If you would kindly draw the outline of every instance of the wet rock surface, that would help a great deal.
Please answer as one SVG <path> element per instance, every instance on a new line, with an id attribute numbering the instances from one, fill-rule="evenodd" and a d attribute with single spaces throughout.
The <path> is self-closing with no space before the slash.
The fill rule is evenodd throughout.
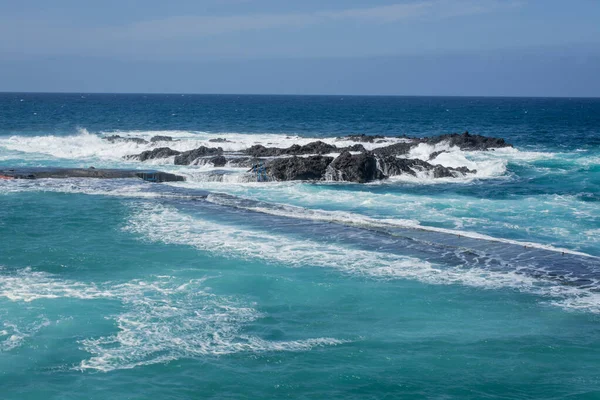
<path id="1" fill-rule="evenodd" d="M 167 158 L 173 156 L 179 155 L 180 153 L 179 151 L 173 150 L 167 147 L 158 148 L 151 150 L 145 151 L 137 155 L 129 156 L 126 158 L 131 159 L 136 159 L 143 162 L 149 160 L 154 159 Z"/>
<path id="2" fill-rule="evenodd" d="M 173 141 L 173 138 L 170 136 L 166 136 L 156 135 L 158 136 L 153 136 L 150 140 L 151 143 L 162 141 Z"/>
<path id="3" fill-rule="evenodd" d="M 24 168 L 6 169 L 0 170 L 0 176 L 5 177 L 2 179 L 38 179 L 51 178 L 55 179 L 78 178 L 118 179 L 129 178 L 140 178 L 147 181 L 154 182 L 168 182 L 185 181 L 184 177 L 177 175 L 160 171 L 148 170 L 103 169 L 98 169 L 93 167 L 87 168 L 29 168 Z"/>
<path id="4" fill-rule="evenodd" d="M 444 143 L 451 147 L 455 146 L 465 151 L 484 151 L 504 147 L 513 147 L 502 139 L 471 134 L 467 132 L 460 134 L 450 134 L 427 138 L 394 137 L 359 135 L 351 135 L 337 139 L 342 140 L 360 142 L 346 147 L 341 147 L 318 140 L 303 145 L 295 144 L 287 148 L 269 147 L 257 144 L 243 150 L 226 152 L 221 148 L 201 146 L 192 150 L 180 152 L 165 146 L 127 157 L 141 161 L 174 156 L 174 165 L 202 165 L 211 164 L 215 167 L 227 167 L 249 168 L 253 171 L 262 167 L 270 180 L 326 180 L 364 183 L 400 175 L 416 176 L 423 173 L 434 178 L 447 178 L 460 177 L 477 172 L 466 167 L 454 168 L 432 163 L 436 158 L 448 150 L 439 150 L 431 153 L 427 161 L 407 157 L 412 149 L 422 144 L 435 145 Z M 391 143 L 369 150 L 365 146 L 382 143 Z M 220 143 L 229 141 L 222 138 L 215 138 L 208 141 Z M 114 140 L 129 140 L 117 136 Z M 156 141 L 167 141 L 158 136 Z"/>
<path id="5" fill-rule="evenodd" d="M 302 180 L 322 180 L 329 164 L 333 161 L 333 157 L 321 156 L 299 157 L 293 157 L 276 159 L 267 164 L 265 168 L 268 176 L 273 179 L 279 181 Z"/>
<path id="6" fill-rule="evenodd" d="M 464 132 L 463 134 L 448 134 L 424 139 L 423 142 L 430 144 L 436 144 L 442 142 L 448 142 L 450 146 L 458 146 L 461 150 L 474 151 L 484 151 L 493 148 L 513 147 L 512 144 L 507 143 L 504 139 L 489 137 L 478 135 L 473 135 L 468 132 Z"/>
<path id="7" fill-rule="evenodd" d="M 224 149 L 220 148 L 213 148 L 201 146 L 199 148 L 181 153 L 175 157 L 174 162 L 175 165 L 189 165 L 196 161 L 199 158 L 210 156 L 222 155 Z"/>

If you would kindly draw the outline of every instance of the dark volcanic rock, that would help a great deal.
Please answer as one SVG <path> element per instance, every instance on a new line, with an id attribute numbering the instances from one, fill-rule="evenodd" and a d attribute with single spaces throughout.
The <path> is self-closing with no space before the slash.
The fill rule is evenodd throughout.
<path id="1" fill-rule="evenodd" d="M 303 146 L 299 146 L 295 145 L 290 147 L 291 148 L 286 149 L 286 154 L 292 155 L 313 154 L 327 154 L 336 151 L 337 147 L 333 145 L 325 143 L 321 141 L 316 141 L 307 144 Z"/>
<path id="2" fill-rule="evenodd" d="M 227 160 L 227 161 L 231 167 L 248 168 L 250 168 L 259 164 L 264 163 L 265 160 L 259 158 L 249 157 L 233 157 L 228 159 Z"/>
<path id="3" fill-rule="evenodd" d="M 286 149 L 278 148 L 266 147 L 262 145 L 254 145 L 245 150 L 246 154 L 255 157 L 274 157 L 284 155 L 298 155 L 321 154 L 327 154 L 338 150 L 336 146 L 325 143 L 321 141 L 315 141 L 302 146 L 295 144 Z"/>
<path id="4" fill-rule="evenodd" d="M 212 138 L 214 139 L 209 139 L 209 142 L 218 143 L 223 143 L 230 142 L 229 140 L 222 138 Z"/>
<path id="5" fill-rule="evenodd" d="M 156 135 L 158 136 L 153 136 L 150 140 L 150 142 L 155 143 L 153 142 L 164 141 L 173 141 L 173 138 L 169 136 L 164 136 Z"/>
<path id="6" fill-rule="evenodd" d="M 436 158 L 441 154 L 443 153 L 447 153 L 447 151 L 445 150 L 440 150 L 442 151 L 437 151 L 430 154 L 429 159 L 430 161 Z"/>
<path id="7" fill-rule="evenodd" d="M 149 142 L 144 139 L 140 138 L 136 138 L 122 137 L 119 135 L 110 135 L 112 136 L 104 137 L 101 139 L 106 140 L 112 143 L 120 141 L 127 142 L 131 142 L 139 144 L 146 144 Z"/>
<path id="8" fill-rule="evenodd" d="M 319 180 L 323 179 L 328 165 L 333 161 L 333 157 L 321 156 L 299 157 L 275 159 L 268 163 L 265 168 L 268 176 L 273 179 L 279 181 L 302 180 Z"/>
<path id="9" fill-rule="evenodd" d="M 283 149 L 277 148 L 268 148 L 262 145 L 254 145 L 249 148 L 245 150 L 245 153 L 253 157 L 272 157 L 280 155 Z"/>
<path id="10" fill-rule="evenodd" d="M 167 147 L 158 148 L 151 150 L 145 151 L 137 155 L 126 156 L 127 159 L 136 159 L 140 161 L 145 161 L 150 159 L 165 158 L 178 155 L 181 153 L 179 151 L 173 150 Z"/>
<path id="11" fill-rule="evenodd" d="M 436 144 L 447 140 L 451 146 L 458 146 L 461 150 L 476 151 L 484 151 L 493 148 L 512 147 L 512 144 L 506 143 L 504 139 L 489 137 L 478 135 L 472 135 L 467 132 L 460 134 L 448 134 L 424 139 L 425 142 L 431 144 Z"/>
<path id="12" fill-rule="evenodd" d="M 388 146 L 375 149 L 373 153 L 381 157 L 394 156 L 399 156 L 403 155 L 408 154 L 411 149 L 412 148 L 420 143 L 419 139 L 415 139 L 411 142 L 406 142 L 408 143 L 402 142 L 398 143 Z"/>
<path id="13" fill-rule="evenodd" d="M 346 181 L 362 183 L 385 178 L 385 175 L 378 169 L 376 157 L 371 153 L 365 153 L 353 156 L 350 152 L 346 151 L 339 155 L 327 168 L 326 174 L 327 180 L 342 181 Z"/>
<path id="14" fill-rule="evenodd" d="M 356 144 L 354 145 L 343 148 L 338 148 L 337 150 L 341 152 L 348 151 L 353 151 L 364 152 L 368 152 L 362 144 Z"/>
<path id="15" fill-rule="evenodd" d="M 76 178 L 120 179 L 125 178 L 140 178 L 152 182 L 184 181 L 185 177 L 159 171 L 147 170 L 149 171 L 115 169 L 81 168 L 29 168 L 22 168 L 6 170 L 0 170 L 0 176 L 5 176 L 14 179 L 38 179 L 51 178 L 55 179 Z"/>
<path id="16" fill-rule="evenodd" d="M 200 146 L 199 148 L 181 153 L 175 157 L 174 164 L 177 165 L 189 165 L 193 163 L 197 159 L 203 157 L 220 155 L 224 152 L 222 148 L 209 148 L 204 146 Z"/>
<path id="17" fill-rule="evenodd" d="M 464 167 L 457 168 L 445 167 L 441 165 L 434 165 L 418 159 L 409 159 L 393 157 L 386 157 L 379 160 L 379 165 L 383 173 L 388 177 L 406 174 L 416 176 L 418 171 L 431 171 L 434 178 L 457 177 L 469 173 L 473 173 L 477 172 Z"/>
<path id="18" fill-rule="evenodd" d="M 227 163 L 227 159 L 222 155 L 218 155 L 216 156 L 211 158 L 210 161 L 213 165 L 215 167 L 222 167 L 226 165 Z"/>

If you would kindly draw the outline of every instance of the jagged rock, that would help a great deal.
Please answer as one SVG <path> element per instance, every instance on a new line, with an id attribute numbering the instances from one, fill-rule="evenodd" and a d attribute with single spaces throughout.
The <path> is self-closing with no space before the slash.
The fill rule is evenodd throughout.
<path id="1" fill-rule="evenodd" d="M 253 157 L 272 157 L 280 155 L 283 149 L 277 148 L 268 148 L 262 145 L 254 145 L 249 148 L 245 150 L 245 153 Z"/>
<path id="2" fill-rule="evenodd" d="M 320 141 L 314 141 L 316 142 L 311 142 L 303 146 L 292 146 L 286 150 L 286 154 L 294 155 L 311 154 L 327 154 L 336 151 L 337 147 L 333 145 Z"/>
<path id="3" fill-rule="evenodd" d="M 223 143 L 230 142 L 229 140 L 222 138 L 213 138 L 208 140 L 209 142 L 218 143 Z"/>
<path id="4" fill-rule="evenodd" d="M 452 146 L 458 146 L 461 150 L 476 151 L 484 151 L 493 148 L 512 147 L 512 145 L 505 142 L 505 140 L 501 138 L 496 138 L 477 135 L 472 135 L 465 131 L 463 134 L 447 134 L 429 138 L 425 138 L 424 141 L 429 144 L 435 144 L 446 141 Z"/>
<path id="5" fill-rule="evenodd" d="M 350 152 L 346 151 L 339 155 L 327 168 L 326 173 L 326 179 L 336 181 L 346 181 L 362 183 L 385 178 L 385 175 L 378 168 L 376 157 L 371 153 L 365 153 L 353 156 Z"/>
<path id="6" fill-rule="evenodd" d="M 441 166 L 443 165 L 434 165 L 418 159 L 411 159 L 392 157 L 386 157 L 378 160 L 381 171 L 388 177 L 406 174 L 416 176 L 418 171 L 432 171 L 434 178 L 455 177 L 469 173 L 476 173 L 476 170 L 470 170 L 465 167 L 456 168 Z"/>
<path id="7" fill-rule="evenodd" d="M 286 149 L 267 147 L 260 145 L 253 145 L 244 152 L 254 157 L 274 157 L 284 155 L 297 155 L 320 154 L 327 154 L 338 150 L 336 146 L 319 141 L 315 141 L 302 146 L 295 144 Z"/>
<path id="8" fill-rule="evenodd" d="M 127 159 L 136 159 L 143 162 L 150 159 L 165 158 L 179 155 L 180 153 L 179 151 L 173 150 L 167 147 L 157 148 L 152 150 L 148 150 L 141 153 L 137 155 L 126 156 Z"/>
<path id="9" fill-rule="evenodd" d="M 349 151 L 368 152 L 362 144 L 356 144 L 354 145 L 343 148 L 338 148 L 337 150 L 341 152 L 345 151 Z"/>
<path id="10" fill-rule="evenodd" d="M 149 142 L 144 139 L 140 138 L 136 138 L 122 137 L 119 135 L 110 135 L 112 136 L 104 137 L 101 139 L 106 140 L 112 143 L 119 141 L 128 142 L 132 142 L 138 144 L 149 144 L 147 143 Z"/>
<path id="11" fill-rule="evenodd" d="M 160 141 L 173 141 L 173 138 L 169 136 L 165 136 L 157 135 L 158 136 L 153 136 L 150 140 L 152 143 Z"/>
<path id="12" fill-rule="evenodd" d="M 175 157 L 174 162 L 175 165 L 189 165 L 193 163 L 197 159 L 203 157 L 219 155 L 223 154 L 223 149 L 219 147 L 220 148 L 209 148 L 204 146 L 200 146 L 199 148 L 181 153 Z"/>
<path id="13" fill-rule="evenodd" d="M 283 158 L 273 160 L 267 164 L 265 168 L 268 176 L 272 179 L 280 181 L 301 180 L 319 180 L 323 179 L 326 170 L 329 164 L 333 161 L 333 157 L 323 156 L 295 157 Z"/>
<path id="14" fill-rule="evenodd" d="M 399 156 L 408 154 L 411 149 L 420 143 L 420 142 L 417 138 L 411 142 L 402 142 L 391 145 L 373 150 L 373 153 L 381 157 L 395 156 Z"/>

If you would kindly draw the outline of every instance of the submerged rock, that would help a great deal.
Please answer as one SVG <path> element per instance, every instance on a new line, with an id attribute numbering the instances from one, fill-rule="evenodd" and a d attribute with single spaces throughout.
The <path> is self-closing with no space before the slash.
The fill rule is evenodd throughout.
<path id="1" fill-rule="evenodd" d="M 217 143 L 221 143 L 232 142 L 228 140 L 223 138 L 214 138 L 207 140 L 210 142 Z"/>
<path id="2" fill-rule="evenodd" d="M 152 182 L 160 182 L 185 181 L 184 177 L 178 175 L 157 171 L 150 170 L 146 171 L 135 170 L 115 169 L 81 168 L 42 168 L 29 167 L 25 168 L 20 168 L 5 170 L 0 170 L 0 176 L 4 176 L 11 179 L 38 179 L 51 178 L 55 179 L 76 178 L 118 179 L 129 178 L 140 178 Z"/>
<path id="3" fill-rule="evenodd" d="M 280 181 L 303 180 L 319 180 L 323 179 L 326 170 L 329 164 L 333 161 L 333 157 L 323 156 L 295 157 L 283 158 L 273 160 L 267 164 L 265 168 L 268 176 L 272 179 Z"/>

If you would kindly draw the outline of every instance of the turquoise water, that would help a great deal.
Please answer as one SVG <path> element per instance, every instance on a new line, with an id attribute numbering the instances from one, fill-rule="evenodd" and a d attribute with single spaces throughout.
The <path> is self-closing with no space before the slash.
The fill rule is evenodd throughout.
<path id="1" fill-rule="evenodd" d="M 151 146 L 106 142 L 100 137 L 114 133 L 147 138 L 159 133 L 176 137 L 173 148 L 193 148 L 213 137 L 228 137 L 232 148 L 256 142 L 279 144 L 355 133 L 427 135 L 463 130 L 506 138 L 516 149 L 481 152 L 450 151 L 439 162 L 471 164 L 479 170 L 475 179 L 436 181 L 426 176 L 370 184 L 246 182 L 234 168 L 224 180 L 215 180 L 209 167 L 173 165 L 167 160 L 151 167 L 185 174 L 189 181 L 175 184 L 78 179 L 0 182 L 0 384 L 3 399 L 107 399 L 284 398 L 595 399 L 600 397 L 600 99 L 520 99 L 216 96 L 68 95 L 4 94 L 0 96 L 0 166 L 93 166 L 147 168 L 146 164 L 122 160 Z"/>

